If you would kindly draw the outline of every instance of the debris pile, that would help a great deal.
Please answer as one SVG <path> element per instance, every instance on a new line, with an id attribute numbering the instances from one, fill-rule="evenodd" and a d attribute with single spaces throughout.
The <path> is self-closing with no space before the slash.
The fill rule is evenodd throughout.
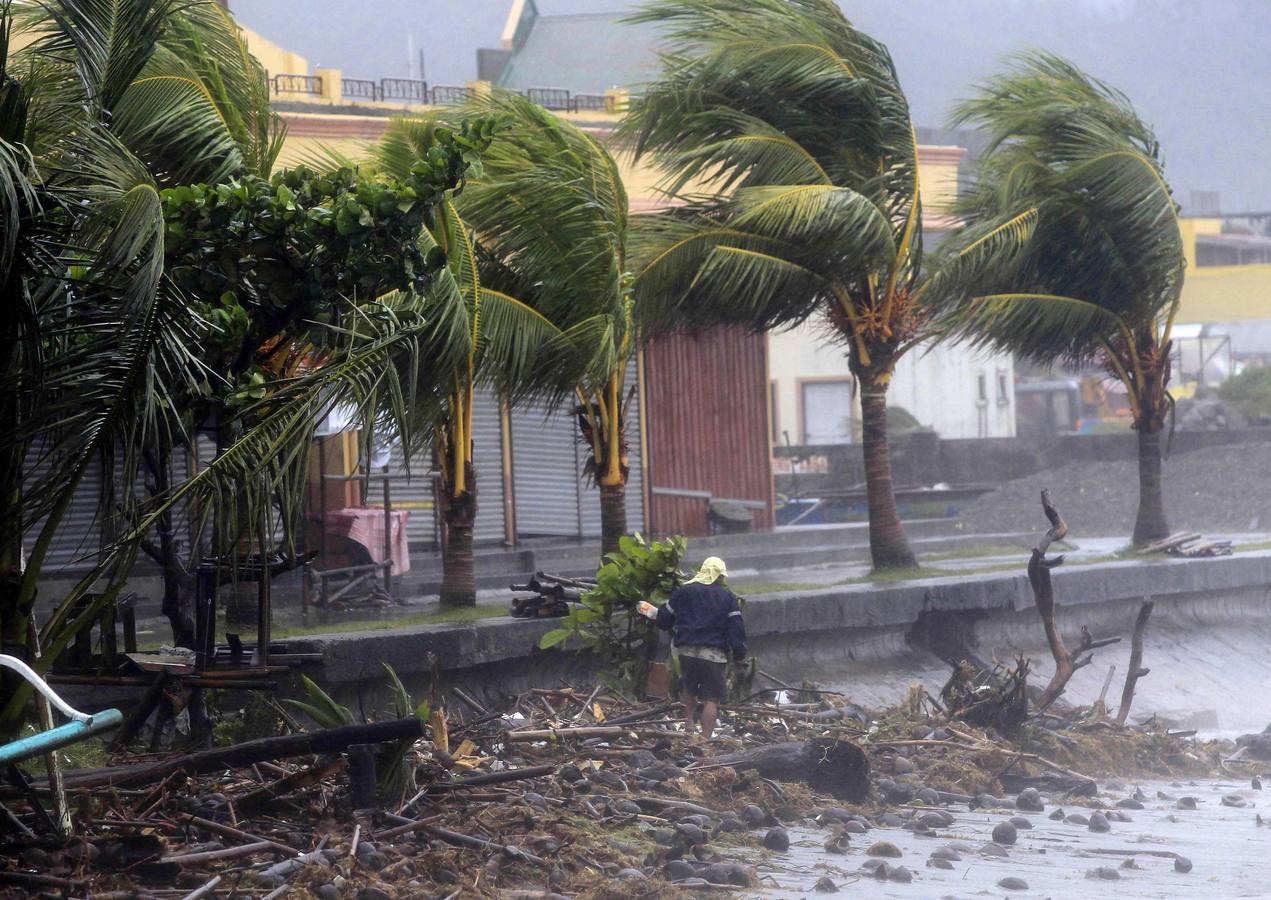
<path id="1" fill-rule="evenodd" d="M 535 689 L 497 713 L 466 692 L 452 690 L 453 708 L 380 722 L 292 734 L 175 756 L 134 756 L 108 768 L 65 773 L 79 835 L 68 842 L 43 836 L 38 815 L 12 789 L 4 793 L 11 833 L 0 857 L 0 884 L 19 893 L 101 897 L 338 897 L 479 896 L 506 889 L 604 896 L 620 881 L 637 896 L 673 896 L 676 889 L 719 890 L 763 884 L 757 862 L 788 850 L 792 828 L 825 827 L 825 852 L 842 856 L 856 839 L 869 842 L 869 876 L 902 881 L 913 874 L 888 858 L 888 843 L 857 837 L 875 828 L 940 829 L 950 806 L 992 807 L 1005 792 L 1018 793 L 1022 811 L 1039 792 L 1075 805 L 1087 802 L 1095 783 L 1079 766 L 1126 775 L 1144 770 L 1174 776 L 1211 772 L 1219 757 L 1216 749 L 1158 731 L 1127 728 L 1092 710 L 1050 711 L 1023 724 L 1009 742 L 993 730 L 950 719 L 917 687 L 900 708 L 871 715 L 829 692 L 766 691 L 721 711 L 721 730 L 712 742 L 695 741 L 682 731 L 678 703 L 633 703 L 599 687 Z"/>
<path id="2" fill-rule="evenodd" d="M 513 584 L 508 587 L 513 591 L 530 595 L 513 597 L 510 615 L 520 618 L 535 618 L 562 617 L 568 614 L 570 604 L 579 602 L 582 595 L 596 587 L 596 579 L 572 578 L 537 572 L 524 584 Z"/>

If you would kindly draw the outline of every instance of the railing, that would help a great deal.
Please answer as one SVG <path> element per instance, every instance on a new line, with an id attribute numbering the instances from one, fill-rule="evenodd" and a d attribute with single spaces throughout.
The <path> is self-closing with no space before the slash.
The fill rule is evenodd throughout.
<path id="1" fill-rule="evenodd" d="M 549 110 L 571 111 L 573 108 L 570 93 L 567 89 L 553 88 L 529 88 L 526 92 L 527 97 L 530 101 L 538 104 Z"/>
<path id="2" fill-rule="evenodd" d="M 433 105 L 455 105 L 462 104 L 473 95 L 473 91 L 465 86 L 447 85 L 436 85 L 431 90 L 431 97 Z"/>
<path id="3" fill-rule="evenodd" d="M 573 106 L 573 111 L 594 111 L 615 112 L 615 98 L 611 95 L 588 93 L 574 94 L 572 98 Z"/>
<path id="4" fill-rule="evenodd" d="M 380 100 L 397 100 L 425 104 L 429 102 L 430 96 L 427 82 L 422 80 L 395 78 L 381 78 L 380 83 Z"/>
<path id="5" fill-rule="evenodd" d="M 315 95 L 321 95 L 323 91 L 323 84 L 321 76 L 290 74 L 275 74 L 273 78 L 273 90 L 275 94 L 290 93 L 295 93 Z"/>
<path id="6" fill-rule="evenodd" d="M 342 78 L 342 96 L 366 99 L 373 101 L 381 99 L 380 87 L 373 80 Z"/>

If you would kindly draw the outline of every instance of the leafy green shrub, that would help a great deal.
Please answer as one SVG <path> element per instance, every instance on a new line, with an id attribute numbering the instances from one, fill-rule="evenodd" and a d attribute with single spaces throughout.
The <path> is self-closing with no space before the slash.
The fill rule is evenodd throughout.
<path id="1" fill-rule="evenodd" d="M 1249 366 L 1222 384 L 1218 390 L 1219 397 L 1239 413 L 1252 421 L 1271 419 L 1271 366 Z"/>
<path id="2" fill-rule="evenodd" d="M 597 573 L 597 587 L 585 594 L 564 619 L 561 627 L 545 634 L 539 642 L 544 649 L 561 645 L 572 639 L 577 641 L 583 651 L 597 655 L 607 662 L 600 679 L 613 690 L 636 698 L 642 693 L 650 661 L 660 638 L 656 624 L 636 613 L 636 605 L 643 599 L 660 607 L 686 578 L 679 567 L 686 551 L 686 539 L 677 535 L 663 541 L 648 543 L 640 534 L 621 538 L 619 553 L 610 553 Z"/>

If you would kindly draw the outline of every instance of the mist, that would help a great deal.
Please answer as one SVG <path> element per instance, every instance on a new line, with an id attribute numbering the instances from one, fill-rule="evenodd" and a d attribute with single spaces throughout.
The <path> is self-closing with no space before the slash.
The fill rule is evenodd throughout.
<path id="1" fill-rule="evenodd" d="M 1266 52 L 1265 35 L 1271 32 L 1271 3 L 1259 0 L 1085 0 L 846 0 L 840 4 L 855 24 L 889 44 L 909 96 L 917 125 L 938 126 L 945 122 L 952 104 L 1011 53 L 1034 47 L 1057 51 L 1128 94 L 1157 131 L 1164 147 L 1167 171 L 1185 211 L 1191 191 L 1219 191 L 1224 213 L 1271 209 L 1271 95 L 1271 55 Z M 338 66 L 350 77 L 418 77 L 419 53 L 424 53 L 424 77 L 432 83 L 463 83 L 476 75 L 475 50 L 496 45 L 512 0 L 383 0 L 354 6 L 342 0 L 311 0 L 299 17 L 297 7 L 272 0 L 231 0 L 231 8 L 243 23 L 276 42 L 305 55 L 313 65 Z M 537 0 L 542 15 L 624 11 L 638 4 L 611 0 Z"/>

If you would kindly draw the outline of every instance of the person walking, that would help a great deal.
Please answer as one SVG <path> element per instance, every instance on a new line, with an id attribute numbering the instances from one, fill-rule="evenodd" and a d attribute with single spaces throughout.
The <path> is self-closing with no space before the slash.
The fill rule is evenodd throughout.
<path id="1" fill-rule="evenodd" d="M 691 735 L 695 733 L 698 701 L 702 704 L 700 720 L 703 734 L 707 740 L 712 736 L 717 720 L 718 704 L 727 700 L 726 665 L 729 653 L 737 663 L 747 658 L 746 636 L 739 600 L 726 585 L 727 570 L 724 561 L 716 556 L 704 560 L 696 575 L 672 592 L 666 604 L 656 610 L 656 622 L 661 629 L 673 631 L 672 650 L 679 662 L 682 698 L 687 732 Z"/>

